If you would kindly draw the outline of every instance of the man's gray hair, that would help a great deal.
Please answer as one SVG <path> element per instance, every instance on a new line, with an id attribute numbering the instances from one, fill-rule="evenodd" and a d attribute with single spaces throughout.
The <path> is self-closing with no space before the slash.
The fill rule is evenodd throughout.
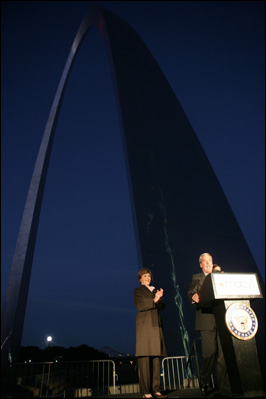
<path id="1" fill-rule="evenodd" d="M 212 256 L 208 253 L 202 253 L 199 258 L 199 263 L 201 264 L 202 257 L 205 255 L 207 255 L 211 257 L 212 259 Z"/>

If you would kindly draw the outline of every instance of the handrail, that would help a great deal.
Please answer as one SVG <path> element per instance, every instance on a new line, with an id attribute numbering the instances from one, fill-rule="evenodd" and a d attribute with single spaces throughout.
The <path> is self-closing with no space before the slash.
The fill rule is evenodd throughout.
<path id="1" fill-rule="evenodd" d="M 168 380 L 168 384 L 167 389 L 185 389 L 190 388 L 190 381 L 192 378 L 192 384 L 195 389 L 195 377 L 193 374 L 189 376 L 184 366 L 187 356 L 173 356 L 171 357 L 167 357 L 163 358 L 162 363 L 162 368 L 163 386 L 166 391 L 166 376 Z M 166 367 L 164 366 L 166 362 Z"/>
<path id="2" fill-rule="evenodd" d="M 195 359 L 197 371 L 197 375 L 199 376 L 199 365 L 197 351 L 196 346 L 196 342 L 202 339 L 200 338 L 202 337 L 198 337 L 193 340 L 193 342 L 189 356 L 185 367 L 187 370 L 188 365 L 190 365 L 191 371 L 192 375 L 193 374 L 191 358 L 192 358 L 193 350 L 195 353 Z"/>
<path id="3" fill-rule="evenodd" d="M 69 392 L 76 397 L 81 397 L 83 390 L 91 391 L 95 394 L 104 393 L 108 393 L 110 387 L 114 394 L 116 391 L 116 384 L 117 376 L 115 368 L 115 362 L 110 359 L 101 360 L 48 362 L 38 362 L 14 363 L 2 372 L 1 394 L 9 394 L 15 397 L 41 397 L 49 397 L 47 396 L 60 397 L 64 396 Z"/>
<path id="4" fill-rule="evenodd" d="M 193 342 L 189 356 L 187 361 L 185 369 L 186 368 L 187 370 L 188 365 L 190 365 L 191 371 L 192 375 L 193 374 L 191 358 L 192 358 L 193 350 L 195 354 L 195 358 L 197 373 L 199 379 L 200 373 L 199 362 L 198 358 L 197 349 L 196 345 L 197 341 L 201 340 L 201 337 L 198 337 L 194 339 Z M 213 374 L 211 374 L 211 379 L 212 385 L 214 388 L 214 383 Z"/>

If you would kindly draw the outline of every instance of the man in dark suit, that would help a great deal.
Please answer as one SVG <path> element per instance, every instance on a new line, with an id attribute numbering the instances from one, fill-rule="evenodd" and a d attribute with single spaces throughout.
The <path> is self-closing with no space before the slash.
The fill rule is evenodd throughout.
<path id="1" fill-rule="evenodd" d="M 223 353 L 220 340 L 216 326 L 215 318 L 211 308 L 205 307 L 201 308 L 199 304 L 200 298 L 198 293 L 207 275 L 212 272 L 213 264 L 212 256 L 208 253 L 202 253 L 199 258 L 199 262 L 202 272 L 192 275 L 188 291 L 188 298 L 191 303 L 196 306 L 195 330 L 200 331 L 201 341 L 201 350 L 202 360 L 200 374 L 200 387 L 202 395 L 206 396 L 208 392 L 208 387 L 213 370 L 216 362 L 216 375 L 218 388 L 221 392 L 226 385 L 226 391 L 230 390 L 230 387 L 227 375 Z"/>

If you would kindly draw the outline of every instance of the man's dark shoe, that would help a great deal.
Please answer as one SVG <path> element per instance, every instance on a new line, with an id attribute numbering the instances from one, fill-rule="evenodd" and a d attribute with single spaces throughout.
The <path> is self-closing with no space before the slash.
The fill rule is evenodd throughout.
<path id="1" fill-rule="evenodd" d="M 208 385 L 203 385 L 205 384 L 200 383 L 200 389 L 201 393 L 203 396 L 207 396 L 208 390 Z"/>

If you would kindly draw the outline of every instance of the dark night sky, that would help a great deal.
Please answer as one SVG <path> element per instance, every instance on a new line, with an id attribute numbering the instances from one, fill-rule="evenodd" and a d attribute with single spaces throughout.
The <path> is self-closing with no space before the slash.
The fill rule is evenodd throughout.
<path id="1" fill-rule="evenodd" d="M 133 301 L 133 289 L 138 286 L 137 275 L 139 267 L 136 250 L 127 181 L 113 84 L 108 60 L 103 41 L 98 31 L 93 27 L 84 40 L 71 75 L 58 123 L 46 184 L 35 251 L 22 344 L 45 347 L 47 335 L 52 335 L 54 344 L 67 347 L 85 344 L 99 349 L 108 346 L 122 352 L 135 354 L 135 309 Z M 260 1 L 140 1 L 102 1 L 96 2 L 124 18 L 137 31 L 151 51 L 171 85 L 202 144 L 234 212 L 262 275 L 265 280 L 265 60 L 265 3 Z M 1 225 L 2 301 L 4 296 L 11 264 L 29 185 L 44 130 L 56 90 L 71 46 L 83 16 L 92 1 L 1 1 L 1 83 L 2 87 L 1 108 L 1 186 L 2 192 Z M 195 258 L 195 274 L 200 269 Z"/>

